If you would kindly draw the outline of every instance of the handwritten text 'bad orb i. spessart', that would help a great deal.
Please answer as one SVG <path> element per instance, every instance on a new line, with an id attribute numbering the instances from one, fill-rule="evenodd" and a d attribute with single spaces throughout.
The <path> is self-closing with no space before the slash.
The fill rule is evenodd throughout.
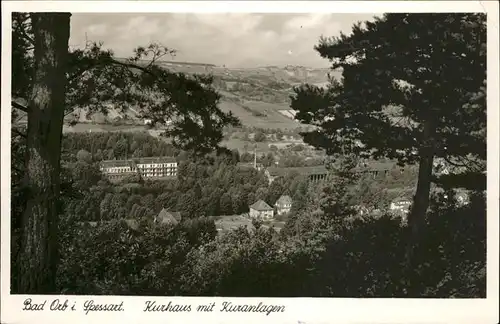
<path id="1" fill-rule="evenodd" d="M 51 301 L 45 300 L 40 303 L 36 303 L 30 298 L 24 300 L 22 311 L 41 311 L 48 310 L 56 312 L 75 311 L 83 311 L 86 315 L 90 312 L 108 311 L 109 312 L 124 312 L 123 301 L 119 303 L 97 304 L 92 300 L 88 300 L 84 301 L 82 305 L 78 305 L 76 301 L 71 302 L 67 299 L 63 300 L 59 299 L 49 300 Z"/>
<path id="2" fill-rule="evenodd" d="M 177 304 L 170 302 L 167 304 L 160 304 L 155 301 L 146 301 L 141 311 L 146 313 L 167 312 L 178 313 L 195 311 L 198 312 L 212 312 L 216 311 L 221 312 L 253 312 L 262 313 L 268 315 L 272 313 L 285 312 L 285 306 L 281 305 L 270 305 L 260 302 L 257 304 L 235 304 L 225 301 L 218 305 L 214 302 L 207 304 L 198 305 L 194 306 L 189 304 Z M 30 297 L 24 300 L 22 311 L 43 311 L 47 310 L 55 312 L 78 311 L 83 311 L 85 315 L 96 312 L 125 312 L 123 300 L 119 303 L 97 303 L 93 300 L 87 300 L 80 304 L 75 301 L 71 302 L 67 299 L 63 300 L 59 299 L 49 300 L 45 300 L 39 303 L 34 302 Z"/>

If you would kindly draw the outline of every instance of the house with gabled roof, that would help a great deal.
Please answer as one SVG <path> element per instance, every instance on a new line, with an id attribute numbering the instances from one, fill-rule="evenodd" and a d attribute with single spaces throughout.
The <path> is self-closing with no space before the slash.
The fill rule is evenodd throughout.
<path id="1" fill-rule="evenodd" d="M 253 204 L 249 207 L 250 211 L 249 214 L 251 218 L 253 218 L 270 219 L 274 217 L 274 211 L 272 207 L 268 205 L 265 201 L 261 200 L 259 200 Z"/>
<path id="2" fill-rule="evenodd" d="M 288 195 L 283 195 L 279 197 L 280 198 L 276 201 L 275 205 L 277 213 L 277 215 L 282 215 L 287 213 L 290 212 L 292 204 L 292 200 L 290 196 Z"/>
<path id="3" fill-rule="evenodd" d="M 179 212 L 175 212 L 167 211 L 164 207 L 154 219 L 154 222 L 160 224 L 167 224 L 174 225 L 178 224 L 181 220 L 181 213 Z"/>

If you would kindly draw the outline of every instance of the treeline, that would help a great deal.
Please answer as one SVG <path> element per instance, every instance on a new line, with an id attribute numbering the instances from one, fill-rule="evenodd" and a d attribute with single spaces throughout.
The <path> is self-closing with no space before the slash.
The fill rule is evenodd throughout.
<path id="1" fill-rule="evenodd" d="M 164 139 L 156 138 L 145 132 L 99 132 L 95 133 L 68 133 L 64 135 L 62 143 L 62 159 L 67 160 L 76 157 L 76 153 L 80 150 L 84 150 L 90 153 L 94 161 L 131 158 L 140 157 L 165 156 L 176 156 L 180 153 L 174 146 L 166 142 Z"/>
<path id="2" fill-rule="evenodd" d="M 257 154 L 257 163 L 261 164 L 266 167 L 274 166 L 285 167 L 296 167 L 315 166 L 324 165 L 326 159 L 323 157 L 314 156 L 316 157 L 305 156 L 299 153 L 295 152 L 291 150 L 286 150 L 282 149 L 280 152 L 274 151 L 268 152 L 265 154 Z M 243 152 L 240 156 L 240 161 L 248 163 L 254 161 L 254 152 Z"/>
<path id="3" fill-rule="evenodd" d="M 234 135 L 238 137 L 242 137 L 248 139 L 252 133 L 253 134 L 259 133 L 265 136 L 268 140 L 277 141 L 283 140 L 285 135 L 287 138 L 294 137 L 294 139 L 301 139 L 300 133 L 311 129 L 311 127 L 301 126 L 303 127 L 285 128 L 266 128 L 251 126 L 243 126 L 235 127 L 231 126 L 225 128 L 224 133 L 225 137 L 229 138 Z M 237 135 L 234 133 L 238 133 Z"/>
<path id="4" fill-rule="evenodd" d="M 384 194 L 389 187 L 412 185 L 414 174 L 410 172 L 376 179 L 348 174 L 340 170 L 331 182 L 322 186 L 311 186 L 298 173 L 277 179 L 269 186 L 265 176 L 253 169 L 238 166 L 239 156 L 235 152 L 225 151 L 196 160 L 186 156 L 179 164 L 179 179 L 171 181 L 144 181 L 129 179 L 119 184 L 112 184 L 102 177 L 91 152 L 83 153 L 74 143 L 91 143 L 103 134 L 73 134 L 70 142 L 63 145 L 72 152 L 64 167 L 63 181 L 70 184 L 70 190 L 65 186 L 60 227 L 61 235 L 61 262 L 57 279 L 61 293 L 72 294 L 174 295 L 287 297 L 294 296 L 341 297 L 485 297 L 485 228 L 486 206 L 483 194 L 472 195 L 470 205 L 458 207 L 451 193 L 435 195 L 426 221 L 428 230 L 422 234 L 410 270 L 404 267 L 404 245 L 408 229 L 400 219 L 383 211 L 392 198 Z M 204 216 L 234 214 L 247 211 L 248 205 L 260 198 L 271 204 L 282 194 L 292 195 L 293 207 L 281 232 L 262 227 L 256 221 L 252 232 L 243 227 L 218 236 L 213 219 Z M 150 221 L 162 208 L 183 212 L 184 221 L 174 226 L 157 226 Z M 362 216 L 355 213 L 355 206 L 370 204 L 383 210 L 380 214 L 369 213 Z M 131 227 L 121 219 L 132 219 L 140 223 L 138 228 Z M 148 135 L 144 142 L 162 143 Z M 97 221 L 97 226 L 81 226 L 88 221 Z M 136 134 L 128 138 L 132 142 L 144 135 Z"/>
<path id="5" fill-rule="evenodd" d="M 138 145 L 152 147 L 151 154 L 169 153 L 170 145 L 153 137 L 139 133 L 97 133 L 91 134 L 82 133 L 69 135 L 62 140 L 66 153 L 63 160 L 64 174 L 63 179 L 81 199 L 73 200 L 67 204 L 68 215 L 73 215 L 82 220 L 93 221 L 126 218 L 138 219 L 157 215 L 162 208 L 181 212 L 187 217 L 231 215 L 246 213 L 250 205 L 261 199 L 272 205 L 283 194 L 294 197 L 294 206 L 299 206 L 305 203 L 305 193 L 309 187 L 306 177 L 296 172 L 292 172 L 283 178 L 278 178 L 270 184 L 262 171 L 258 171 L 250 167 L 239 166 L 237 162 L 249 160 L 247 155 L 227 150 L 212 154 L 203 159 L 192 160 L 186 152 L 181 152 L 177 157 L 179 162 L 177 178 L 167 181 L 144 181 L 138 177 L 132 176 L 124 179 L 118 184 L 109 182 L 99 170 L 99 161 L 101 157 L 102 148 L 115 152 L 118 141 L 129 148 Z M 415 187 L 415 169 L 408 168 L 402 173 L 395 169 L 390 175 L 374 179 L 368 176 L 351 185 L 352 189 L 357 192 L 356 196 L 362 200 L 355 204 L 371 206 L 376 205 L 385 208 L 399 193 L 399 189 Z M 271 166 L 274 156 L 265 156 L 258 161 Z M 387 189 L 395 189 L 391 194 Z M 93 150 L 94 154 L 84 149 Z"/>
<path id="6" fill-rule="evenodd" d="M 194 218 L 202 216 L 212 216 L 242 214 L 249 211 L 249 206 L 261 198 L 272 205 L 282 194 L 294 194 L 300 184 L 306 186 L 306 180 L 299 175 L 295 174 L 275 182 L 270 187 L 264 174 L 252 168 L 242 167 L 221 158 L 210 164 L 188 161 L 180 162 L 178 169 L 178 178 L 166 181 L 142 181 L 138 178 L 130 177 L 117 184 L 108 182 L 99 171 L 97 163 L 78 159 L 77 162 L 64 163 L 68 174 L 67 180 L 71 178 L 72 188 L 79 192 L 79 199 L 72 199 L 67 203 L 66 210 L 68 217 L 75 217 L 81 220 L 90 221 L 108 220 L 125 218 L 138 219 L 146 218 L 151 219 L 164 208 L 168 210 L 181 212 L 185 218 Z"/>
<path id="7" fill-rule="evenodd" d="M 360 216 L 355 214 L 353 206 L 364 199 L 354 184 L 365 180 L 338 172 L 333 181 L 325 186 L 312 187 L 293 177 L 276 181 L 266 190 L 269 197 L 287 187 L 294 200 L 293 210 L 280 234 L 273 229 L 265 229 L 256 221 L 252 232 L 243 227 L 218 236 L 213 222 L 202 215 L 201 204 L 191 211 L 192 220 L 173 226 L 155 226 L 146 218 L 136 215 L 140 228 L 133 229 L 118 220 L 102 223 L 95 227 L 84 227 L 77 225 L 78 219 L 66 216 L 61 226 L 63 237 L 62 265 L 59 270 L 58 283 L 62 292 L 70 294 L 176 295 L 258 297 L 282 297 L 305 296 L 328 297 L 485 297 L 485 200 L 482 194 L 473 194 L 470 205 L 459 207 L 451 194 L 435 195 L 426 221 L 428 230 L 422 234 L 410 268 L 404 267 L 404 244 L 408 229 L 400 219 L 385 213 L 378 216 L 371 214 Z M 202 188 L 211 184 L 213 188 L 240 188 L 241 184 L 251 180 L 252 169 L 246 178 L 243 173 L 233 173 L 236 167 L 220 162 L 210 165 L 192 162 L 181 168 L 181 179 L 176 190 L 185 191 L 180 197 L 200 189 L 202 199 L 206 193 Z M 129 206 L 135 198 L 143 204 L 155 205 L 162 195 L 169 196 L 173 194 L 166 183 L 157 182 L 134 188 L 146 196 L 130 198 Z M 115 202 L 107 213 L 120 209 L 123 200 Z M 254 180 L 251 185 L 264 185 L 263 180 Z M 67 208 L 66 214 L 74 213 Z"/>

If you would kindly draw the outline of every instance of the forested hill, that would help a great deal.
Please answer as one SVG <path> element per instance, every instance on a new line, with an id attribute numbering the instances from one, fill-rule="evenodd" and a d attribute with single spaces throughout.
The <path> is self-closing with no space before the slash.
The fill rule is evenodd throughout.
<path id="1" fill-rule="evenodd" d="M 301 66 L 287 66 L 283 67 L 273 66 L 267 66 L 251 68 L 235 68 L 195 62 L 191 63 L 176 61 L 159 61 L 155 63 L 173 72 L 179 72 L 189 74 L 211 74 L 214 78 L 214 86 L 222 96 L 220 104 L 221 109 L 225 111 L 231 111 L 241 120 L 243 125 L 251 127 L 272 128 L 294 128 L 302 125 L 293 120 L 293 114 L 288 113 L 290 109 L 289 105 L 293 87 L 305 83 L 314 84 L 319 86 L 326 85 L 328 81 L 328 72 L 335 78 L 340 78 L 340 73 L 332 73 L 328 68 L 313 68 Z M 80 122 L 89 121 L 87 117 L 96 122 L 112 122 L 116 119 L 124 116 L 118 112 L 114 113 L 112 108 L 109 116 L 101 116 L 97 114 L 91 117 L 82 112 Z M 127 118 L 134 119 L 136 114 L 133 110 L 127 113 Z M 151 63 L 148 61 L 138 61 L 138 65 Z M 127 61 L 124 58 L 118 60 Z"/>

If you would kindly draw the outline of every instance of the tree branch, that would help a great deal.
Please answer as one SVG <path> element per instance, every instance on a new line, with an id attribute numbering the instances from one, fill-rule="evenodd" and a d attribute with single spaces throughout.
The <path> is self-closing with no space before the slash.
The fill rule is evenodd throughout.
<path id="1" fill-rule="evenodd" d="M 35 44 L 34 39 L 29 36 L 23 28 L 19 28 L 20 32 L 21 30 L 21 35 L 32 45 L 34 45 Z"/>
<path id="2" fill-rule="evenodd" d="M 28 35 L 24 27 L 25 27 L 25 24 L 24 24 L 29 18 L 29 16 L 27 16 L 23 18 L 25 19 L 19 20 L 21 19 L 16 19 L 18 24 L 16 30 L 17 31 L 18 31 L 20 35 L 32 45 L 36 44 L 35 43 L 34 39 Z"/>
<path id="3" fill-rule="evenodd" d="M 113 64 L 123 66 L 125 67 L 138 69 L 145 73 L 147 73 L 153 76 L 156 76 L 152 71 L 148 69 L 152 64 L 153 63 L 148 64 L 148 66 L 147 67 L 143 67 L 139 65 L 132 63 L 128 63 L 120 62 L 112 58 L 109 58 L 109 62 Z"/>
<path id="4" fill-rule="evenodd" d="M 11 100 L 11 105 L 15 108 L 20 110 L 26 113 L 28 113 L 28 107 L 25 106 L 13 100 Z"/>

